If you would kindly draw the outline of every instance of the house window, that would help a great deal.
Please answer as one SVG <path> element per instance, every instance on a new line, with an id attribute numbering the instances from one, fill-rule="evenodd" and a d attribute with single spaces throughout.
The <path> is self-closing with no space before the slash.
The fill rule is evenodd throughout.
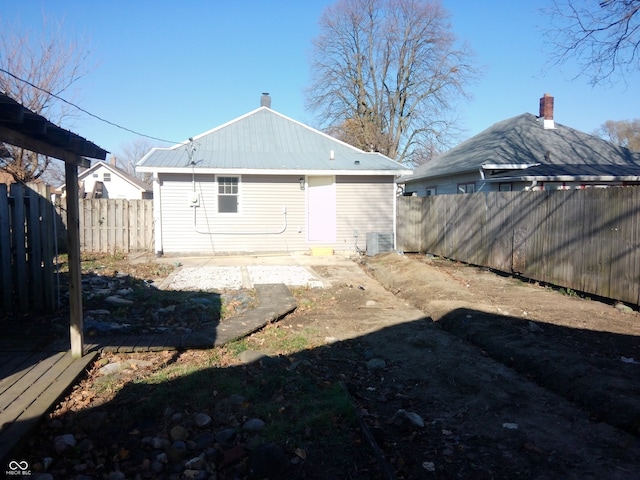
<path id="1" fill-rule="evenodd" d="M 510 183 L 499 183 L 499 191 L 501 192 L 512 191 L 512 184 Z"/>
<path id="2" fill-rule="evenodd" d="M 436 195 L 436 187 L 426 187 L 425 196 L 432 196 Z"/>
<path id="3" fill-rule="evenodd" d="M 104 173 L 103 176 L 103 182 L 110 182 L 111 180 L 111 174 L 109 173 Z"/>
<path id="4" fill-rule="evenodd" d="M 239 177 L 218 177 L 217 181 L 218 183 L 218 213 L 238 213 Z"/>
<path id="5" fill-rule="evenodd" d="M 97 173 L 93 173 L 92 176 L 92 178 L 99 178 L 99 174 Z"/>
<path id="6" fill-rule="evenodd" d="M 474 193 L 475 191 L 475 182 L 469 182 L 467 183 L 461 183 L 457 185 L 458 189 L 457 188 L 458 193 Z"/>

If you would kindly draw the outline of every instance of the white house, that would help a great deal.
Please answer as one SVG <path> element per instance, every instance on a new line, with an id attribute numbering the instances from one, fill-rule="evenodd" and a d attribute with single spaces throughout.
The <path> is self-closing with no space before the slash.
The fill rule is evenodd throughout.
<path id="1" fill-rule="evenodd" d="M 306 252 L 321 251 L 350 252 L 366 248 L 367 234 L 383 233 L 394 239 L 396 202 L 396 178 L 412 171 L 379 153 L 364 152 L 270 109 L 270 98 L 265 94 L 258 109 L 173 147 L 153 149 L 139 161 L 136 170 L 152 174 L 154 179 L 155 237 L 157 254 L 191 252 L 205 254 L 253 252 Z"/>
<path id="2" fill-rule="evenodd" d="M 151 199 L 153 195 L 153 191 L 152 186 L 139 179 L 114 165 L 103 161 L 95 161 L 91 167 L 79 173 L 78 178 L 80 185 L 80 195 L 85 198 L 126 199 Z M 65 184 L 59 188 L 65 191 Z"/>

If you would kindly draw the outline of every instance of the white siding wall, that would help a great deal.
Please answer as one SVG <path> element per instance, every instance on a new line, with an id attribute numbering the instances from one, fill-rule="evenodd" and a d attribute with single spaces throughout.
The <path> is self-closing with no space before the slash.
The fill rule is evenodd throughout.
<path id="1" fill-rule="evenodd" d="M 358 247 L 364 251 L 366 245 L 366 233 L 371 232 L 394 233 L 394 198 L 396 194 L 396 187 L 393 176 L 374 176 L 366 177 L 338 176 L 337 181 L 337 237 L 336 250 L 355 250 L 355 240 L 354 231 L 358 233 Z"/>
<path id="2" fill-rule="evenodd" d="M 305 250 L 305 191 L 300 190 L 299 177 L 286 176 L 272 177 L 245 175 L 240 177 L 239 192 L 239 214 L 218 214 L 217 209 L 217 190 L 214 175 L 195 175 L 196 192 L 199 196 L 200 206 L 194 209 L 188 202 L 193 188 L 190 175 L 160 175 L 161 185 L 162 235 L 164 252 L 195 252 L 209 254 L 236 252 L 283 252 Z M 280 234 L 284 224 L 283 208 L 286 208 L 287 229 Z"/>
<path id="3" fill-rule="evenodd" d="M 304 252 L 318 243 L 307 243 L 306 190 L 300 190 L 299 176 L 269 176 L 241 175 L 239 185 L 240 201 L 238 214 L 217 214 L 217 190 L 214 175 L 195 175 L 195 184 L 200 206 L 194 209 L 190 204 L 190 196 L 193 188 L 190 175 L 160 174 L 161 183 L 162 249 L 165 253 L 197 252 L 203 254 L 211 254 L 253 252 Z M 355 241 L 354 230 L 359 232 L 359 248 L 365 249 L 366 232 L 393 232 L 395 184 L 393 176 L 360 178 L 339 175 L 336 179 L 337 230 L 336 243 L 320 245 L 338 250 L 354 250 Z M 284 225 L 283 208 L 286 208 L 286 231 L 279 233 Z"/>

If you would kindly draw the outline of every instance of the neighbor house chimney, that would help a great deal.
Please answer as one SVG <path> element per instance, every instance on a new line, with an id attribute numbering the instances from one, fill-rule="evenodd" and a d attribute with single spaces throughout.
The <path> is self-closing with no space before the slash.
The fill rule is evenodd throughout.
<path id="1" fill-rule="evenodd" d="M 540 100 L 540 104 L 539 117 L 543 122 L 543 129 L 555 129 L 554 120 L 554 98 L 549 94 L 545 93 Z"/>
<path id="2" fill-rule="evenodd" d="M 268 92 L 263 92 L 261 97 L 260 106 L 263 107 L 271 108 L 271 97 L 270 97 Z"/>

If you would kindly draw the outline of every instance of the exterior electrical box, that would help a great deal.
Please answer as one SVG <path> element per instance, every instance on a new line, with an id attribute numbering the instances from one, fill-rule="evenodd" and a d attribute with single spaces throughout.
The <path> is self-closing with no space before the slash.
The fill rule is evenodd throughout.
<path id="1" fill-rule="evenodd" d="M 188 202 L 190 207 L 199 207 L 200 205 L 200 198 L 198 194 L 195 192 L 193 192 L 188 194 Z"/>
<path id="2" fill-rule="evenodd" d="M 374 256 L 381 253 L 389 252 L 393 250 L 393 233 L 368 232 L 366 236 L 366 252 L 368 256 Z"/>

